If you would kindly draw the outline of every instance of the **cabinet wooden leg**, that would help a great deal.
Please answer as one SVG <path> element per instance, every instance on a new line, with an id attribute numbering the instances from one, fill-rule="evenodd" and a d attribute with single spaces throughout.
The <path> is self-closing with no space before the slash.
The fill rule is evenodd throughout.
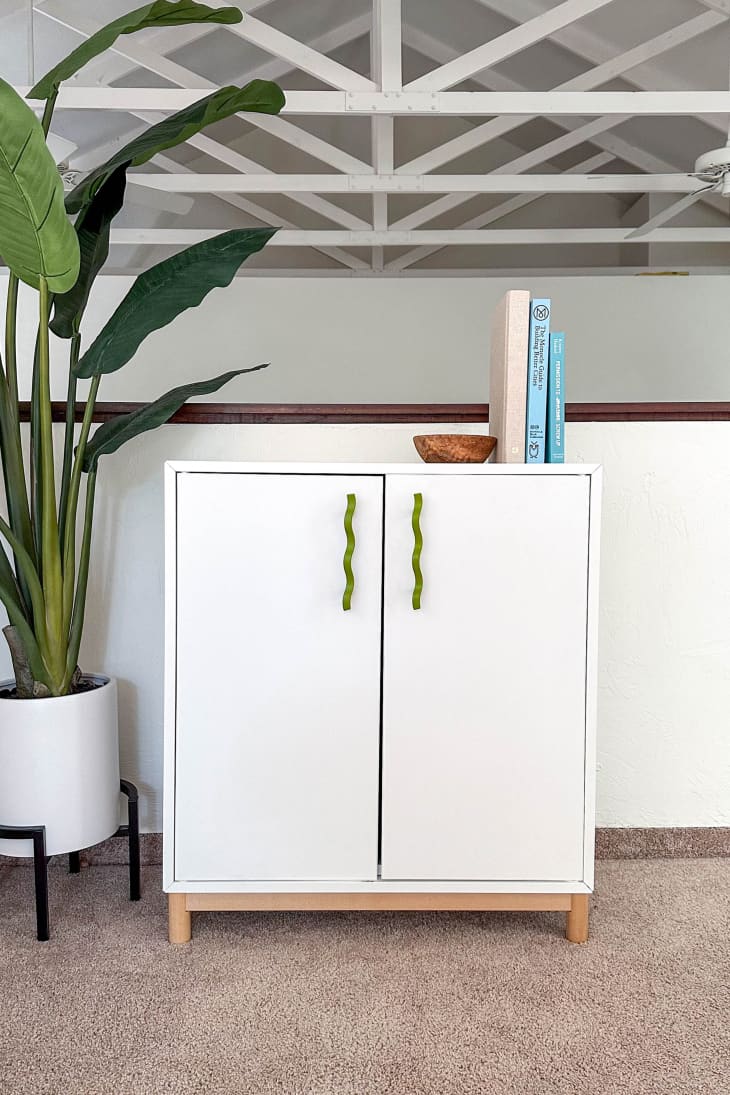
<path id="1" fill-rule="evenodd" d="M 186 894 L 172 893 L 168 895 L 169 930 L 168 932 L 169 942 L 175 944 L 184 944 L 190 942 L 192 931 L 191 913 L 186 909 Z"/>
<path id="2" fill-rule="evenodd" d="M 573 943 L 584 943 L 588 941 L 589 927 L 589 894 L 573 894 L 571 898 L 571 907 L 566 916 L 566 938 Z"/>

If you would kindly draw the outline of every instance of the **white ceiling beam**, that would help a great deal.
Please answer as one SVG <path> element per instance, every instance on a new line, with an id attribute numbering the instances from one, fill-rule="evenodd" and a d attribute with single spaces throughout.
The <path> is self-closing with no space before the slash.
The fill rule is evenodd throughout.
<path id="1" fill-rule="evenodd" d="M 368 172 L 371 168 L 362 161 L 278 116 L 256 114 L 247 116 L 255 125 L 287 143 L 330 165 L 344 171 Z M 125 49 L 125 56 L 134 59 L 139 66 L 157 74 L 186 89 L 214 91 L 219 85 L 180 65 L 171 61 L 165 56 L 132 41 Z M 101 25 L 90 20 L 64 15 L 62 19 L 55 14 L 57 7 L 61 9 L 61 4 L 50 4 L 41 12 L 87 38 L 99 30 Z"/>
<path id="2" fill-rule="evenodd" d="M 359 232 L 307 230 L 283 230 L 276 233 L 267 246 L 292 247 L 346 246 L 353 247 L 430 245 L 435 246 L 485 246 L 622 244 L 635 241 L 628 240 L 633 228 L 547 228 L 462 230 L 454 229 L 402 231 L 368 229 Z M 153 245 L 178 246 L 202 241 L 218 234 L 219 229 L 112 229 L 111 240 L 112 245 Z M 635 243 L 730 243 L 730 228 L 716 228 L 683 227 L 655 229 Z"/>
<path id="3" fill-rule="evenodd" d="M 396 91 L 402 87 L 402 48 L 401 33 L 402 23 L 401 0 L 372 0 L 372 22 L 370 38 L 371 66 L 371 76 L 379 90 Z M 376 116 L 371 121 L 371 139 L 373 172 L 380 174 L 391 174 L 394 170 L 394 118 L 387 116 Z M 388 228 L 388 194 L 374 194 L 372 206 L 373 229 L 382 230 Z M 382 270 L 384 262 L 383 248 L 377 247 L 372 250 L 372 269 Z"/>
<path id="4" fill-rule="evenodd" d="M 624 119 L 600 118 L 585 124 L 509 161 L 492 170 L 491 176 L 519 174 L 568 151 L 580 144 L 591 141 L 596 136 Z M 469 200 L 475 196 L 475 192 L 460 193 L 453 191 L 417 210 L 399 221 L 394 223 L 393 227 L 404 229 L 418 227 Z M 444 176 L 437 175 L 432 177 L 437 181 Z M 699 187 L 695 180 L 693 190 Z M 524 185 L 517 189 L 525 190 Z M 587 177 L 579 174 L 578 178 Z"/>
<path id="5" fill-rule="evenodd" d="M 278 228 L 297 229 L 296 224 L 248 199 L 239 195 L 215 193 L 214 197 L 251 215 L 264 224 Z M 362 260 L 340 249 L 322 247 L 317 249 L 322 253 L 348 268 L 352 270 L 369 269 L 369 265 Z M 161 153 L 154 157 L 152 162 L 166 171 L 194 174 L 194 170 L 179 164 L 173 159 Z"/>
<path id="6" fill-rule="evenodd" d="M 282 113 L 290 115 L 321 116 L 370 116 L 374 114 L 397 116 L 430 116 L 434 114 L 464 116 L 494 115 L 543 117 L 617 115 L 650 116 L 694 116 L 704 113 L 722 115 L 730 114 L 730 91 L 678 91 L 633 92 L 599 91 L 583 92 L 539 91 L 500 92 L 385 92 L 299 91 L 286 91 L 287 100 Z M 166 113 L 178 111 L 194 103 L 199 96 L 196 90 L 134 87 L 72 88 L 61 88 L 56 108 L 62 110 L 109 110 L 129 112 L 156 110 Z M 17 86 L 16 90 L 23 98 L 29 91 L 28 86 Z M 242 111 L 241 117 L 251 117 Z"/>
<path id="7" fill-rule="evenodd" d="M 366 34 L 370 28 L 370 18 L 365 14 L 329 30 L 310 43 L 323 52 L 333 50 Z M 86 171 L 103 162 L 139 131 L 135 128 L 117 136 L 112 141 L 85 148 L 80 156 L 74 157 L 71 166 L 76 170 Z M 254 79 L 264 79 L 277 80 L 292 70 L 287 62 L 272 59 L 232 80 L 231 83 L 238 85 Z M 246 116 L 256 127 L 273 131 L 272 123 L 280 122 L 291 126 L 278 116 L 268 116 L 258 114 Z M 345 161 L 334 162 L 338 156 L 347 157 L 347 153 L 330 145 L 329 159 L 322 162 L 330 162 L 331 166 L 339 167 Z M 366 173 L 372 169 L 364 163 L 361 169 Z M 322 158 L 323 149 L 318 146 L 318 158 Z M 297 133 L 303 132 L 297 128 Z M 308 146 L 313 149 L 314 144 Z"/>
<path id="8" fill-rule="evenodd" d="M 161 174 L 146 172 L 133 172 L 128 175 L 129 184 L 178 193 L 205 193 L 215 191 L 223 193 L 319 193 L 342 194 L 402 193 L 419 194 L 546 192 L 551 193 L 693 193 L 703 189 L 704 185 L 688 175 L 604 174 L 587 175 L 494 173 L 487 175 L 425 175 L 421 176 L 375 175 L 278 174 L 271 172 L 261 173 L 261 167 L 229 150 L 224 150 L 231 165 L 245 159 L 248 165 L 246 174 L 223 173 Z M 355 228 L 369 227 L 360 219 Z"/>
<path id="9" fill-rule="evenodd" d="M 256 128 L 266 132 L 292 147 L 296 148 L 315 159 L 334 167 L 343 172 L 366 173 L 372 171 L 371 165 L 340 148 L 277 115 L 256 114 L 246 116 L 248 120 L 252 121 Z"/>
<path id="10" fill-rule="evenodd" d="M 376 86 L 374 82 L 305 44 L 254 18 L 249 17 L 237 24 L 227 24 L 225 29 L 278 58 L 287 61 L 292 67 L 308 73 L 332 87 L 347 91 L 363 91 L 374 90 Z"/>
<path id="11" fill-rule="evenodd" d="M 596 65 L 610 62 L 615 51 L 607 41 L 585 25 L 575 24 L 553 33 L 552 40 L 584 60 Z M 671 85 L 682 91 L 692 90 L 692 85 L 685 80 L 678 78 L 674 70 L 652 63 L 648 57 L 646 62 L 635 67 L 629 81 L 639 89 L 650 90 L 657 87 Z M 523 22 L 534 17 L 542 11 L 542 0 L 476 0 L 483 6 L 512 21 Z M 705 32 L 718 28 L 725 22 L 729 13 L 718 3 L 715 11 L 702 13 Z M 702 120 L 721 130 L 725 130 L 725 122 L 710 114 L 706 116 L 699 114 Z M 675 45 L 681 45 L 684 40 L 683 34 L 687 23 L 673 29 L 679 33 Z"/>
<path id="12" fill-rule="evenodd" d="M 197 173 L 177 176 L 172 174 L 149 176 L 158 180 L 170 180 L 167 185 L 152 184 L 160 189 L 177 190 L 172 180 L 179 179 L 186 185 L 181 192 L 204 193 L 208 191 L 219 193 L 278 193 L 340 225 L 354 230 L 370 228 L 367 222 L 336 205 L 299 186 L 300 175 L 286 176 L 296 181 L 293 188 L 282 188 L 276 180 L 286 178 L 271 171 L 259 163 L 208 137 L 202 132 L 189 138 L 187 143 L 209 156 L 243 174 L 228 174 L 206 175 Z M 254 177 L 261 181 L 249 188 L 244 184 L 237 187 L 231 185 L 233 180 L 244 180 L 249 177 Z M 159 116 L 142 113 L 138 115 L 144 120 L 153 123 L 160 120 Z M 206 179 L 215 183 L 206 187 L 199 185 L 198 179 Z M 135 172 L 129 172 L 128 183 L 134 183 L 136 179 Z M 353 176 L 333 176 L 341 179 Z"/>
<path id="13" fill-rule="evenodd" d="M 316 147 L 319 159 L 325 153 L 337 160 L 336 167 L 346 161 L 349 170 L 362 162 L 331 146 L 280 118 L 271 116 L 272 128 L 281 139 L 293 138 L 301 144 L 305 144 L 313 155 Z M 188 143 L 216 159 L 240 171 L 268 172 L 266 168 L 257 162 L 246 158 L 216 141 L 201 134 L 190 136 Z M 188 90 L 191 81 L 202 84 L 204 88 L 212 89 L 217 85 L 178 65 L 173 71 L 166 68 L 167 59 L 147 49 L 140 51 L 133 43 L 132 48 L 140 64 L 178 83 L 183 82 Z M 293 200 L 339 225 L 353 229 L 369 227 L 366 222 L 335 205 L 315 195 L 303 196 L 285 194 Z M 85 21 L 74 28 L 85 38 L 99 30 L 98 25 Z M 141 119 L 154 124 L 165 116 L 136 112 Z M 263 115 L 248 114 L 243 116 L 256 123 Z M 365 173 L 371 171 L 370 165 L 362 163 Z"/>
<path id="14" fill-rule="evenodd" d="M 622 75 L 650 57 L 655 57 L 705 32 L 717 23 L 717 18 L 709 13 L 704 13 L 654 38 L 628 50 L 593 68 L 557 86 L 554 91 L 589 90 Z M 512 130 L 531 118 L 494 119 L 482 124 L 401 166 L 398 170 L 408 174 L 432 170 Z M 425 52 L 433 52 L 433 40 L 417 31 L 411 33 L 407 31 L 409 39 L 417 50 L 419 41 L 425 44 Z M 453 52 L 447 48 L 446 54 Z"/>
<path id="15" fill-rule="evenodd" d="M 151 50 L 130 35 L 120 35 L 111 49 L 120 56 L 180 86 L 188 88 L 204 88 L 211 85 L 203 78 L 171 60 L 162 54 Z M 74 32 L 85 39 L 89 38 L 104 25 L 82 17 L 69 15 L 67 5 L 59 0 L 48 0 L 45 6 L 37 9 L 38 15 L 45 18 Z"/>
<path id="16" fill-rule="evenodd" d="M 668 162 L 643 148 L 638 147 L 623 137 L 611 132 L 605 132 L 595 136 L 592 143 L 602 150 L 610 153 L 618 159 L 635 166 L 648 173 L 662 174 L 681 170 L 677 164 Z M 410 47 L 428 57 L 442 62 L 455 54 L 453 48 L 406 24 L 404 28 L 404 39 Z M 521 84 L 494 69 L 475 77 L 475 82 L 488 89 L 506 92 L 526 90 Z M 566 131 L 573 131 L 584 123 L 580 118 L 556 118 L 552 120 L 554 125 Z M 726 205 L 714 194 L 707 194 L 700 200 L 726 213 Z M 514 128 L 510 123 L 515 119 L 497 119 L 493 120 L 496 127 L 500 126 L 499 135 Z M 681 165 L 685 170 L 688 165 Z"/>
<path id="17" fill-rule="evenodd" d="M 203 23 L 144 32 L 144 37 L 121 35 L 102 57 L 94 59 L 72 78 L 77 83 L 88 86 L 98 83 L 107 84 L 127 76 L 140 66 L 136 53 L 136 46 L 151 48 L 159 54 L 164 55 L 199 40 L 220 28 L 219 24 Z M 36 0 L 35 10 L 40 15 L 44 15 L 70 30 L 77 31 L 86 19 L 75 9 L 70 9 L 67 0 Z M 236 5 L 244 14 L 267 7 L 274 0 L 237 0 Z"/>
<path id="18" fill-rule="evenodd" d="M 371 52 L 372 68 L 371 76 L 377 87 L 384 91 L 394 91 L 402 89 L 402 23 L 401 0 L 373 0 L 372 48 Z"/>
<path id="19" fill-rule="evenodd" d="M 458 228 L 465 229 L 481 228 L 504 218 L 546 196 L 544 192 L 535 194 L 520 194 L 505 200 L 463 223 Z M 386 271 L 401 271 L 439 251 L 440 247 L 420 247 L 409 251 L 388 263 L 385 267 Z M 567 173 L 576 174 L 583 172 L 588 173 L 599 170 L 613 160 L 610 153 L 599 153 L 568 169 Z"/>
<path id="20" fill-rule="evenodd" d="M 372 119 L 372 138 L 373 170 L 379 174 L 384 173 L 392 173 L 394 164 L 394 121 L 392 117 L 380 117 Z M 372 217 L 374 229 L 386 229 L 388 225 L 388 193 L 373 193 Z M 381 248 L 374 248 L 372 257 L 374 269 L 382 269 L 384 258 Z"/>
<path id="21" fill-rule="evenodd" d="M 534 262 L 528 267 L 505 267 L 486 266 L 478 259 L 476 265 L 470 267 L 446 268 L 419 268 L 402 273 L 395 271 L 374 272 L 370 267 L 364 270 L 353 271 L 347 276 L 357 278 L 386 277 L 396 279 L 404 277 L 412 279 L 449 278 L 467 279 L 471 278 L 526 279 L 534 281 L 535 277 L 572 277 L 579 276 L 624 277 L 635 275 L 686 275 L 727 276 L 730 272 L 730 267 L 718 265 L 711 266 L 683 263 L 681 269 L 668 269 L 666 264 L 607 266 L 600 267 L 588 265 L 543 266 Z M 338 278 L 342 276 L 338 269 L 301 266 L 291 267 L 272 267 L 254 266 L 248 267 L 244 264 L 237 272 L 236 277 L 275 278 Z M 116 267 L 112 265 L 107 268 L 109 273 L 125 276 L 135 276 L 145 271 L 145 266 L 128 266 Z"/>
<path id="22" fill-rule="evenodd" d="M 715 11 L 723 14 L 726 16 L 730 16 L 730 0 L 697 0 L 704 6 Z"/>
<path id="23" fill-rule="evenodd" d="M 490 41 L 438 67 L 407 85 L 407 91 L 441 91 L 462 82 L 480 72 L 497 64 L 543 40 L 562 28 L 605 6 L 614 0 L 566 0 L 555 7 L 541 13 Z"/>

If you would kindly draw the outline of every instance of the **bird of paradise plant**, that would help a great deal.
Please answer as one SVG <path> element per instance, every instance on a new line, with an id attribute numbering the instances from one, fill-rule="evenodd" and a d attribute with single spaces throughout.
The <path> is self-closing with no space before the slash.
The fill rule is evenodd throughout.
<path id="1" fill-rule="evenodd" d="M 215 286 L 227 286 L 244 260 L 267 244 L 274 229 L 230 230 L 185 249 L 141 274 L 97 337 L 85 348 L 81 325 L 94 281 L 108 257 L 111 223 L 123 205 L 127 170 L 182 142 L 209 125 L 239 112 L 279 113 L 285 101 L 277 84 L 256 79 L 243 87 L 224 87 L 147 129 L 84 178 L 64 199 L 63 184 L 46 141 L 61 83 L 114 43 L 118 36 L 145 29 L 196 23 L 235 23 L 243 17 L 236 7 L 213 8 L 188 0 L 157 0 L 129 13 L 100 30 L 45 75 L 30 91 L 29 99 L 46 101 L 41 120 L 9 84 L 0 79 L 0 254 L 9 269 L 5 315 L 4 353 L 0 353 L 0 445 L 7 511 L 0 519 L 0 530 L 9 550 L 0 542 L 0 597 L 10 621 L 4 632 L 11 651 L 18 698 L 64 696 L 83 686 L 78 662 L 86 602 L 98 461 L 131 439 L 166 422 L 192 396 L 213 393 L 237 375 L 265 367 L 241 369 L 173 389 L 151 403 L 105 422 L 92 434 L 95 404 L 102 376 L 129 363 L 147 334 L 164 327 L 187 308 L 196 307 Z M 20 281 L 36 290 L 39 320 L 32 370 L 29 445 L 23 442 L 18 384 L 17 317 Z M 49 330 L 68 342 L 68 379 L 60 483 L 56 481 L 51 399 Z M 75 425 L 78 380 L 90 380 L 78 437 Z"/>

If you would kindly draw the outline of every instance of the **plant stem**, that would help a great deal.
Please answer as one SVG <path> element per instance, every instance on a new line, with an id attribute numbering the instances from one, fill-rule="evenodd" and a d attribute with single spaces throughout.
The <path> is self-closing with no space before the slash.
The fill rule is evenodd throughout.
<path id="1" fill-rule="evenodd" d="M 43 569 L 42 585 L 44 594 L 49 644 L 49 670 L 60 683 L 64 674 L 66 650 L 66 638 L 63 627 L 63 583 L 57 521 L 50 385 L 50 357 L 48 324 L 50 307 L 50 297 L 46 278 L 40 277 L 40 313 L 38 369 L 38 415 L 41 469 L 40 493 L 41 497 L 41 538 Z"/>
<path id="2" fill-rule="evenodd" d="M 41 539 L 42 517 L 40 484 L 42 480 L 41 464 L 39 415 L 39 361 L 40 327 L 36 339 L 33 359 L 30 412 L 30 501 L 32 528 L 39 575 L 42 580 L 42 550 Z"/>
<path id="3" fill-rule="evenodd" d="M 51 95 L 46 101 L 45 107 L 41 121 L 41 125 L 44 133 L 47 137 L 60 88 L 56 87 Z"/>
<path id="4" fill-rule="evenodd" d="M 84 619 L 89 569 L 96 481 L 97 473 L 95 469 L 87 474 L 84 523 L 77 585 L 69 636 L 66 670 L 63 683 L 65 688 L 69 686 L 78 662 Z"/>
<path id="5" fill-rule="evenodd" d="M 76 520 L 81 478 L 86 445 L 93 420 L 93 414 L 101 376 L 96 374 L 92 379 L 86 404 L 79 438 L 74 459 L 64 519 L 63 568 L 64 581 L 63 588 L 63 626 L 66 633 L 70 627 L 74 601 L 75 570 Z"/>
<path id="6" fill-rule="evenodd" d="M 0 450 L 2 454 L 3 477 L 10 524 L 35 563 L 36 555 L 27 492 L 17 403 L 11 398 L 5 373 L 0 374 Z M 32 618 L 29 591 L 24 575 L 18 566 L 16 557 L 16 571 L 18 575 L 23 602 L 28 618 Z M 14 329 L 11 337 L 14 342 L 15 334 Z"/>
<path id="7" fill-rule="evenodd" d="M 77 389 L 77 378 L 74 371 L 79 358 L 81 337 L 78 332 L 72 336 L 69 357 L 69 372 L 66 401 L 66 411 L 62 474 L 59 507 L 59 543 L 62 549 L 64 543 L 67 512 L 67 505 L 73 457 L 75 418 L 75 408 Z"/>
<path id="8" fill-rule="evenodd" d="M 43 590 L 32 560 L 30 556 L 8 523 L 0 516 L 0 532 L 8 542 L 15 553 L 18 569 L 18 574 L 23 576 L 26 580 L 30 593 L 35 621 L 35 630 L 39 644 L 45 656 L 48 650 L 48 646 L 45 619 L 46 615 Z"/>
<path id="9" fill-rule="evenodd" d="M 9 395 L 17 414 L 18 394 L 16 344 L 17 311 L 19 280 L 16 276 L 10 273 L 8 280 L 6 307 L 5 348 L 5 354 Z"/>

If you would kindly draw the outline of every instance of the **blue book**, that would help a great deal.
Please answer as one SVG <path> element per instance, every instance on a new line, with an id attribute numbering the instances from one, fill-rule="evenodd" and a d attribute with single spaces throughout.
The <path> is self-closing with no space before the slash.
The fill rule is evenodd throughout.
<path id="1" fill-rule="evenodd" d="M 565 334 L 560 332 L 550 334 L 549 351 L 547 417 L 547 434 L 546 457 L 548 463 L 564 463 L 564 439 L 565 417 L 564 377 Z"/>
<path id="2" fill-rule="evenodd" d="M 549 339 L 551 300 L 543 297 L 531 300 L 528 349 L 528 375 L 526 421 L 526 463 L 545 463 L 545 455 Z"/>

